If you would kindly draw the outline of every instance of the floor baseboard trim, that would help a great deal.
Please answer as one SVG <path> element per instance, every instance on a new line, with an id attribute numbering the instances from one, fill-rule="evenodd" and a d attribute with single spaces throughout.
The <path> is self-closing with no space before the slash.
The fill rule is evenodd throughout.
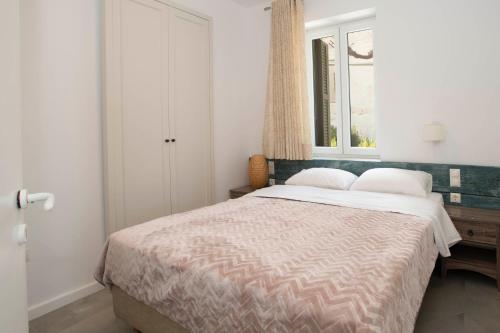
<path id="1" fill-rule="evenodd" d="M 96 282 L 91 283 L 81 287 L 68 292 L 66 292 L 46 301 L 33 305 L 28 308 L 28 317 L 30 321 L 37 318 L 71 303 L 94 293 L 99 291 L 103 289 L 103 286 Z"/>

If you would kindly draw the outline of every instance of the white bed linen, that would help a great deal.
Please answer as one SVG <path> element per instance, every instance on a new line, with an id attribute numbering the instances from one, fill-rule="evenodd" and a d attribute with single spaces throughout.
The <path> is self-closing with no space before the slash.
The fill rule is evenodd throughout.
<path id="1" fill-rule="evenodd" d="M 305 169 L 289 178 L 285 183 L 287 185 L 310 186 L 340 190 L 348 190 L 358 177 L 352 173 L 344 170 L 331 168 L 312 168 L 308 169 Z"/>
<path id="2" fill-rule="evenodd" d="M 434 236 L 436 245 L 440 254 L 445 257 L 450 256 L 449 246 L 450 247 L 462 239 L 448 215 L 443 206 L 427 198 L 405 195 L 372 192 L 356 191 L 348 191 L 336 190 L 305 186 L 276 185 L 252 192 L 247 196 L 276 198 L 341 206 L 355 208 L 399 213 L 421 217 L 431 220 L 433 228 Z"/>
<path id="3" fill-rule="evenodd" d="M 444 201 L 443 196 L 441 193 L 435 192 L 431 192 L 428 196 L 427 198 L 432 201 L 438 204 L 442 207 L 444 207 Z"/>
<path id="4" fill-rule="evenodd" d="M 366 171 L 352 184 L 350 190 L 355 191 L 361 191 L 398 194 L 410 195 L 422 197 L 427 197 L 432 191 L 432 175 L 426 172 L 417 170 L 410 170 L 395 168 L 374 168 Z"/>

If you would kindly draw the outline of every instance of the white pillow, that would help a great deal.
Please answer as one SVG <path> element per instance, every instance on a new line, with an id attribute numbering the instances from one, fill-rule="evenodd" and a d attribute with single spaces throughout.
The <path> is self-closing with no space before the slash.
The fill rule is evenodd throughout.
<path id="1" fill-rule="evenodd" d="M 287 185 L 294 185 L 311 186 L 323 188 L 342 190 L 348 190 L 352 184 L 358 177 L 350 172 L 339 169 L 325 168 L 312 168 L 310 169 L 305 169 L 289 178 L 285 183 Z"/>
<path id="2" fill-rule="evenodd" d="M 410 195 L 422 197 L 427 197 L 432 191 L 432 175 L 426 172 L 391 168 L 377 168 L 375 169 L 371 169 L 362 174 L 351 187 L 350 190 L 355 191 L 363 191 L 389 193 Z"/>

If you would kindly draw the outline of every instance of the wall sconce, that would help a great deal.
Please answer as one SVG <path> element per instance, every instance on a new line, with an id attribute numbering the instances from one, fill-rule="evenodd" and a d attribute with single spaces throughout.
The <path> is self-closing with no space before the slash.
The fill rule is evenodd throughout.
<path id="1" fill-rule="evenodd" d="M 437 143 L 444 140 L 445 136 L 445 130 L 443 125 L 438 123 L 430 123 L 424 125 L 423 133 L 423 137 L 424 141 Z"/>

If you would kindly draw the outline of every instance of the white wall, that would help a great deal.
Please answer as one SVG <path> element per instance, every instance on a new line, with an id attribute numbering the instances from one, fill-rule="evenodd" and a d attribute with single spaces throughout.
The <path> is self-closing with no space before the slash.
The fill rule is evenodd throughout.
<path id="1" fill-rule="evenodd" d="M 306 21 L 316 20 L 376 6 L 375 58 L 376 64 L 376 107 L 378 122 L 378 140 L 382 159 L 388 161 L 409 161 L 500 166 L 500 155 L 498 151 L 500 115 L 500 45 L 494 37 L 494 33 L 500 30 L 498 15 L 500 11 L 500 2 L 495 0 L 472 1 L 468 0 L 415 0 L 411 1 L 389 0 L 306 0 Z M 422 142 L 421 130 L 424 123 L 438 121 L 445 125 L 447 132 L 446 140 L 437 145 Z"/>
<path id="2" fill-rule="evenodd" d="M 498 15 L 500 11 L 500 2 L 493 0 L 470 1 L 466 0 L 416 1 L 406 4 L 393 0 L 387 2 L 377 8 L 378 18 L 378 70 L 378 108 L 381 114 L 380 143 L 384 159 L 391 160 L 450 162 L 469 164 L 500 165 L 500 155 L 498 151 L 500 115 L 500 45 L 491 34 L 500 30 Z M 420 130 L 423 123 L 435 120 L 445 124 L 447 131 L 447 140 L 435 148 L 421 141 Z"/>
<path id="3" fill-rule="evenodd" d="M 249 155 L 262 152 L 261 144 L 266 86 L 270 17 L 269 12 L 264 12 L 263 6 L 247 8 L 228 0 L 186 0 L 178 2 L 213 17 L 214 43 L 213 47 L 214 59 L 215 117 L 214 122 L 216 174 L 216 194 L 217 202 L 228 198 L 228 189 L 248 184 L 247 168 Z"/>
<path id="4" fill-rule="evenodd" d="M 55 210 L 45 213 L 37 206 L 26 211 L 26 220 L 30 228 L 29 233 L 28 293 L 32 316 L 46 308 L 45 302 L 52 301 L 63 293 L 70 292 L 92 283 L 92 274 L 104 240 L 102 161 L 100 93 L 98 1 L 34 0 L 22 0 L 21 8 L 22 56 L 24 163 L 24 184 L 31 192 L 48 191 L 56 194 Z M 91 285 L 90 290 L 95 290 L 96 285 Z"/>
<path id="5" fill-rule="evenodd" d="M 97 289 L 92 275 L 104 242 L 102 147 L 100 95 L 100 32 L 101 0 L 22 0 L 21 14 L 24 117 L 24 170 L 25 186 L 32 191 L 50 191 L 56 194 L 56 208 L 47 214 L 38 208 L 27 211 L 26 218 L 30 228 L 28 276 L 29 303 L 34 317 Z M 214 20 L 214 51 L 216 196 L 218 201 L 226 199 L 230 188 L 247 184 L 247 159 L 250 154 L 260 152 L 265 90 L 268 37 L 266 25 L 268 14 L 260 8 L 245 8 L 228 0 L 179 0 L 180 4 L 212 16 Z"/>

